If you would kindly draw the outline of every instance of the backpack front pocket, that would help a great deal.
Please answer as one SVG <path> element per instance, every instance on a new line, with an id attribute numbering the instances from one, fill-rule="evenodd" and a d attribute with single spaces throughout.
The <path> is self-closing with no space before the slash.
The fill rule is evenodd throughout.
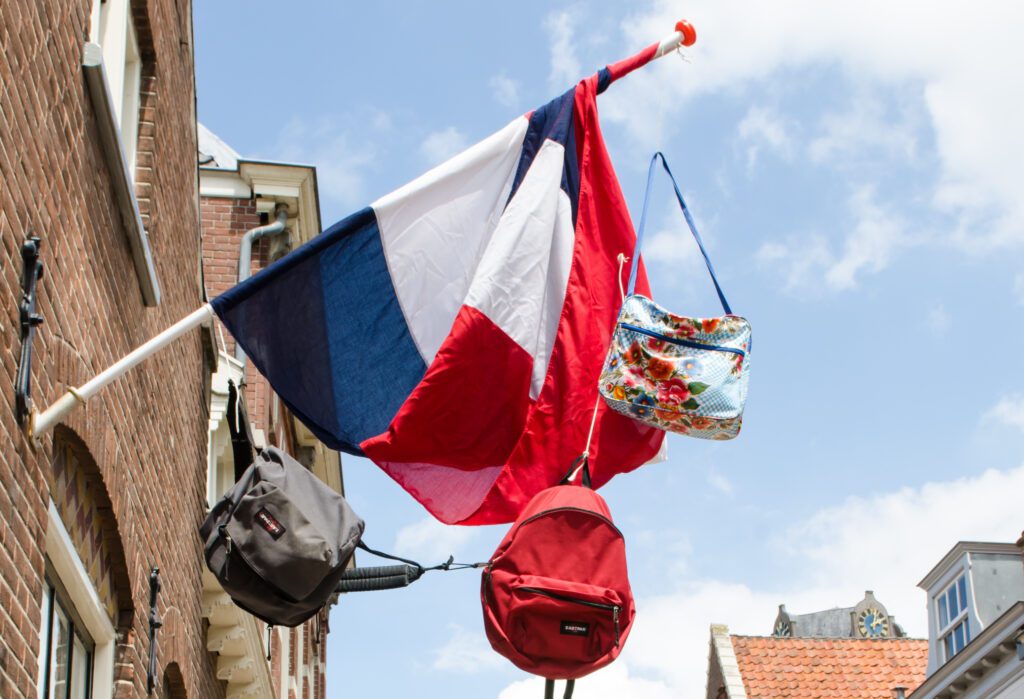
<path id="1" fill-rule="evenodd" d="M 301 601 L 313 592 L 333 567 L 335 554 L 324 535 L 316 528 L 280 489 L 267 482 L 261 482 L 246 494 L 239 503 L 230 522 L 225 528 L 230 540 L 230 555 L 238 555 L 263 579 L 293 601 Z"/>
<path id="2" fill-rule="evenodd" d="M 509 612 L 510 641 L 520 653 L 529 656 L 581 662 L 592 661 L 606 654 L 619 644 L 622 607 L 619 595 L 612 590 L 592 585 L 559 580 L 537 576 L 521 576 L 512 587 L 512 601 Z"/>

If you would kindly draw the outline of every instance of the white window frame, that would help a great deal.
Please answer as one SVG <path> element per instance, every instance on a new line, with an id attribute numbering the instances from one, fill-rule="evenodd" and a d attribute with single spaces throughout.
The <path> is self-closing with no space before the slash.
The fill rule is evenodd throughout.
<path id="1" fill-rule="evenodd" d="M 97 698 L 113 696 L 113 687 L 115 648 L 115 630 L 61 519 L 55 505 L 51 499 L 48 509 L 48 523 L 45 544 L 46 555 L 56 576 L 67 594 L 67 602 L 73 608 L 86 632 L 94 644 L 93 651 L 92 681 L 91 696 Z M 40 643 L 45 642 L 50 632 L 49 625 L 50 615 L 44 613 L 40 628 Z M 41 671 L 38 679 L 40 696 L 42 696 L 45 673 Z M 40 648 L 40 668 L 45 661 L 45 649 Z"/>
<path id="2" fill-rule="evenodd" d="M 101 146 L 111 174 L 113 190 L 126 230 L 145 305 L 158 306 L 160 301 L 160 291 L 147 234 L 144 228 L 137 198 L 134 192 L 141 98 L 141 58 L 131 10 L 131 0 L 92 0 L 90 39 L 83 48 L 83 68 L 90 97 L 97 116 Z"/>
<path id="3" fill-rule="evenodd" d="M 130 0 L 93 0 L 92 23 L 89 40 L 101 46 L 108 84 L 111 95 L 117 124 L 121 131 L 121 137 L 130 176 L 134 182 L 138 135 L 141 77 L 141 61 L 136 32 L 132 17 Z"/>
<path id="4" fill-rule="evenodd" d="M 961 569 L 949 584 L 943 587 L 934 598 L 936 626 L 936 642 L 942 655 L 943 663 L 947 662 L 964 649 L 971 642 L 970 613 L 971 591 L 970 586 L 971 582 L 967 569 Z M 953 635 L 957 627 L 964 623 L 964 645 L 959 650 L 955 646 L 955 639 Z M 955 617 L 951 616 L 948 597 L 951 590 L 957 599 L 958 611 Z M 941 602 L 946 599 L 946 625 L 941 625 Z M 947 651 L 946 642 L 947 637 L 951 638 L 953 645 L 953 650 L 951 654 Z M 962 580 L 964 585 L 963 600 L 960 600 L 958 586 Z"/>

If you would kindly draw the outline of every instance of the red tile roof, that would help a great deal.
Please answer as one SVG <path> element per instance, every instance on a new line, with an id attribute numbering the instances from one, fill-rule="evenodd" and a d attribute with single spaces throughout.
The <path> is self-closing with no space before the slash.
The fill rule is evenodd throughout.
<path id="1" fill-rule="evenodd" d="M 730 636 L 748 699 L 891 699 L 893 687 L 901 686 L 907 688 L 907 695 L 925 680 L 927 666 L 928 641 L 915 639 L 833 639 Z"/>

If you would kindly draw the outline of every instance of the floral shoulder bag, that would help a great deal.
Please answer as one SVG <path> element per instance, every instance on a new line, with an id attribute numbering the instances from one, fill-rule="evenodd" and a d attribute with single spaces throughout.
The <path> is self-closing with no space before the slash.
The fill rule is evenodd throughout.
<path id="1" fill-rule="evenodd" d="M 650 164 L 642 214 L 631 265 L 628 287 L 612 338 L 600 380 L 599 390 L 610 408 L 651 426 L 700 438 L 722 440 L 734 438 L 739 432 L 747 393 L 750 367 L 751 327 L 747 320 L 732 313 L 682 195 L 663 155 L 659 152 L 653 156 Z M 672 183 L 686 221 L 701 251 L 725 312 L 723 317 L 701 318 L 675 315 L 644 296 L 634 293 L 639 256 L 656 162 L 659 158 Z"/>

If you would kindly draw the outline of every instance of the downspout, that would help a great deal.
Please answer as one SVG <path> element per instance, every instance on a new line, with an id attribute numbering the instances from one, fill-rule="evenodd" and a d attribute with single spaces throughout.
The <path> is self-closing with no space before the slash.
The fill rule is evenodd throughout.
<path id="1" fill-rule="evenodd" d="M 244 235 L 241 242 L 239 257 L 238 278 L 238 283 L 242 283 L 251 276 L 251 260 L 253 244 L 258 240 L 266 237 L 278 235 L 284 232 L 288 216 L 288 206 L 279 202 L 275 208 L 275 222 L 249 230 Z M 245 371 L 246 354 L 240 345 L 236 341 L 235 358 L 242 364 L 243 376 Z"/>

